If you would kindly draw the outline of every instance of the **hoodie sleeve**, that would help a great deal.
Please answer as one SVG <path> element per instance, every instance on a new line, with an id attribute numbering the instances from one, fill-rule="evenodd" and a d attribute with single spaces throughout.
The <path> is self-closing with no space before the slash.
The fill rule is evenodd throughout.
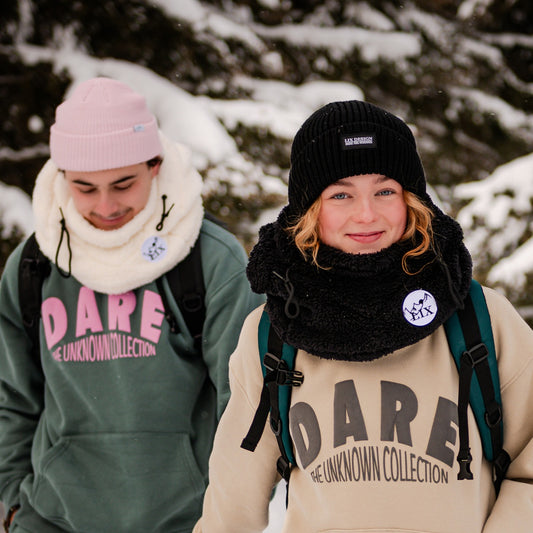
<path id="1" fill-rule="evenodd" d="M 267 427 L 254 453 L 240 447 L 241 442 L 247 433 L 260 398 L 263 382 L 257 343 L 258 326 L 262 308 L 259 308 L 248 317 L 244 325 L 237 348 L 230 360 L 230 374 L 231 396 L 218 428 L 209 465 L 210 480 L 204 500 L 202 517 L 194 528 L 193 533 L 260 533 L 267 527 L 269 503 L 273 488 L 277 480 L 276 461 L 280 453 L 273 433 Z"/>
<path id="2" fill-rule="evenodd" d="M 31 343 L 24 330 L 19 304 L 18 289 L 18 267 L 22 250 L 22 244 L 12 254 L 8 260 L 0 284 L 0 452 L 0 498 L 7 509 L 19 502 L 19 488 L 24 477 L 32 473 L 31 458 L 31 449 L 35 431 L 43 406 L 43 376 L 40 361 L 33 360 L 31 353 Z"/>
<path id="3" fill-rule="evenodd" d="M 229 396 L 228 365 L 229 357 L 235 349 L 243 323 L 249 313 L 263 303 L 265 297 L 252 292 L 245 270 L 247 259 L 244 249 L 233 235 L 209 221 L 205 221 L 202 231 L 204 235 L 202 242 L 202 259 L 206 290 L 206 316 L 203 330 L 202 351 L 211 379 L 217 391 L 217 419 L 219 419 L 226 406 Z"/>
<path id="4" fill-rule="evenodd" d="M 530 533 L 533 522 L 533 418 L 530 413 L 533 402 L 533 332 L 507 300 L 494 291 L 485 289 L 490 312 L 497 354 L 501 386 L 504 429 L 504 447 L 510 455 L 511 463 L 491 513 L 483 529 L 483 533 L 500 533 L 504 531 L 513 531 L 513 533 Z"/>

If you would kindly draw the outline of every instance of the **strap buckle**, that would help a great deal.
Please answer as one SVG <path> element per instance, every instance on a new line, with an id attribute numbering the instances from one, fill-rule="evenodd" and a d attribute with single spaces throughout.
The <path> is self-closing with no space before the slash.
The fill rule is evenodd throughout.
<path id="1" fill-rule="evenodd" d="M 270 416 L 270 426 L 275 436 L 278 437 L 281 433 L 281 419 Z"/>
<path id="2" fill-rule="evenodd" d="M 267 369 L 274 374 L 276 384 L 279 385 L 300 386 L 303 382 L 304 377 L 302 372 L 295 370 L 290 371 L 286 362 L 268 351 L 264 357 L 264 364 Z"/>
<path id="3" fill-rule="evenodd" d="M 502 418 L 502 410 L 500 406 L 497 402 L 493 402 L 490 406 L 490 413 L 488 408 L 486 409 L 484 418 L 487 425 L 490 429 L 494 428 L 501 422 Z"/>
<path id="4" fill-rule="evenodd" d="M 469 360 L 472 367 L 473 368 L 488 358 L 489 353 L 487 348 L 484 343 L 479 343 L 470 349 L 463 352 L 463 356 L 466 356 Z"/>
<path id="5" fill-rule="evenodd" d="M 457 476 L 457 480 L 473 480 L 473 475 L 470 467 L 472 460 L 472 456 L 469 449 L 465 452 L 460 451 L 458 455 L 457 460 L 459 464 L 459 472 Z"/>
<path id="6" fill-rule="evenodd" d="M 277 465 L 276 463 L 278 473 L 287 481 L 289 480 L 292 468 L 290 463 L 289 462 L 285 457 L 281 456 L 280 456 L 277 461 Z"/>
<path id="7" fill-rule="evenodd" d="M 201 295 L 196 293 L 187 293 L 189 294 L 184 294 L 182 300 L 183 306 L 186 311 L 191 313 L 196 312 L 202 309 L 204 303 L 203 299 Z"/>
<path id="8" fill-rule="evenodd" d="M 499 454 L 493 461 L 493 479 L 497 480 L 501 483 L 509 467 L 511 460 L 509 454 L 505 450 L 501 450 Z"/>

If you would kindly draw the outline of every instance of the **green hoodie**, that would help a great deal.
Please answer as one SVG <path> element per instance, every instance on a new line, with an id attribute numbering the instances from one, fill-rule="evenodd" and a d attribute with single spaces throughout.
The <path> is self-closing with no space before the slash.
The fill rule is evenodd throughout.
<path id="1" fill-rule="evenodd" d="M 165 281 L 164 286 L 182 332 L 173 335 L 163 315 L 162 301 L 154 281 L 121 295 L 106 295 L 82 286 L 74 277 L 64 278 L 55 266 L 43 286 L 40 362 L 32 360 L 19 309 L 18 291 L 18 267 L 22 245 L 9 257 L 0 286 L 0 497 L 7 507 L 21 503 L 10 531 L 98 533 L 111 532 L 189 532 L 200 515 L 207 477 L 207 463 L 217 423 L 229 397 L 227 366 L 245 316 L 263 300 L 251 292 L 245 274 L 246 254 L 233 236 L 210 221 L 204 221 L 200 233 L 207 308 L 203 341 L 203 357 L 195 352 L 194 344 Z"/>

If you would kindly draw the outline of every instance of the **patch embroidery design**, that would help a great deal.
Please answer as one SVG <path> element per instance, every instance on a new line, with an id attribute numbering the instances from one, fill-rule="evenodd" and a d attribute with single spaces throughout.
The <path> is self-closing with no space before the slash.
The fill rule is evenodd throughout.
<path id="1" fill-rule="evenodd" d="M 164 258 L 167 252 L 167 245 L 166 241 L 162 237 L 154 236 L 147 239 L 143 244 L 141 250 L 143 256 L 145 260 L 149 262 L 154 263 L 159 261 Z"/>
<path id="2" fill-rule="evenodd" d="M 432 294 L 427 291 L 419 289 L 408 294 L 404 300 L 402 307 L 404 318 L 411 324 L 419 327 L 424 326 L 432 322 L 436 315 L 438 308 L 436 301 Z"/>

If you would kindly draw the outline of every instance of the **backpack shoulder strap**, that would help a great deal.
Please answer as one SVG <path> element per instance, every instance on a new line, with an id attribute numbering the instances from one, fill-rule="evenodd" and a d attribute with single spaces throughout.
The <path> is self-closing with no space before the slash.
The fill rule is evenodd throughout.
<path id="1" fill-rule="evenodd" d="M 165 275 L 172 294 L 183 316 L 188 329 L 194 339 L 195 347 L 201 351 L 202 332 L 206 314 L 205 299 L 206 290 L 204 280 L 201 253 L 201 232 L 188 255 Z M 180 333 L 177 321 L 170 308 L 163 289 L 161 277 L 156 281 L 163 303 L 166 318 L 173 333 Z M 206 210 L 204 218 L 226 229 L 226 224 Z"/>
<path id="2" fill-rule="evenodd" d="M 267 312 L 263 310 L 258 330 L 258 342 L 260 362 L 264 379 L 263 387 L 260 401 L 248 433 L 242 442 L 241 447 L 250 451 L 254 451 L 262 435 L 269 412 L 270 414 L 270 426 L 276 437 L 281 454 L 277 462 L 277 470 L 283 478 L 288 481 L 292 466 L 295 462 L 289 430 L 289 415 L 292 387 L 301 385 L 303 381 L 302 373 L 294 370 L 297 349 L 283 342 L 271 326 L 270 319 Z"/>
<path id="3" fill-rule="evenodd" d="M 195 341 L 195 346 L 200 349 L 203 325 L 205 320 L 205 288 L 201 256 L 201 244 L 199 236 L 189 254 L 165 275 L 171 291 L 179 308 L 182 313 L 188 329 Z M 157 283 L 165 309 L 165 315 L 170 325 L 171 331 L 175 333 L 179 331 L 176 320 L 170 309 L 159 279 Z"/>
<path id="4" fill-rule="evenodd" d="M 449 345 L 459 371 L 459 395 L 458 406 L 460 447 L 458 458 L 460 466 L 459 479 L 473 479 L 470 469 L 471 458 L 468 439 L 467 407 L 469 403 L 474 413 L 482 441 L 485 458 L 493 463 L 495 488 L 498 491 L 510 461 L 508 454 L 503 448 L 503 430 L 502 407 L 497 359 L 489 313 L 481 285 L 473 279 L 470 290 L 464 303 L 464 308 L 456 312 L 445 324 L 445 328 Z"/>
<path id="5" fill-rule="evenodd" d="M 44 280 L 50 273 L 51 269 L 50 262 L 41 251 L 33 232 L 24 245 L 19 264 L 18 275 L 18 286 L 19 302 L 23 323 L 26 333 L 32 344 L 32 355 L 36 360 L 40 361 L 40 354 L 39 333 L 42 298 L 42 287 Z"/>

